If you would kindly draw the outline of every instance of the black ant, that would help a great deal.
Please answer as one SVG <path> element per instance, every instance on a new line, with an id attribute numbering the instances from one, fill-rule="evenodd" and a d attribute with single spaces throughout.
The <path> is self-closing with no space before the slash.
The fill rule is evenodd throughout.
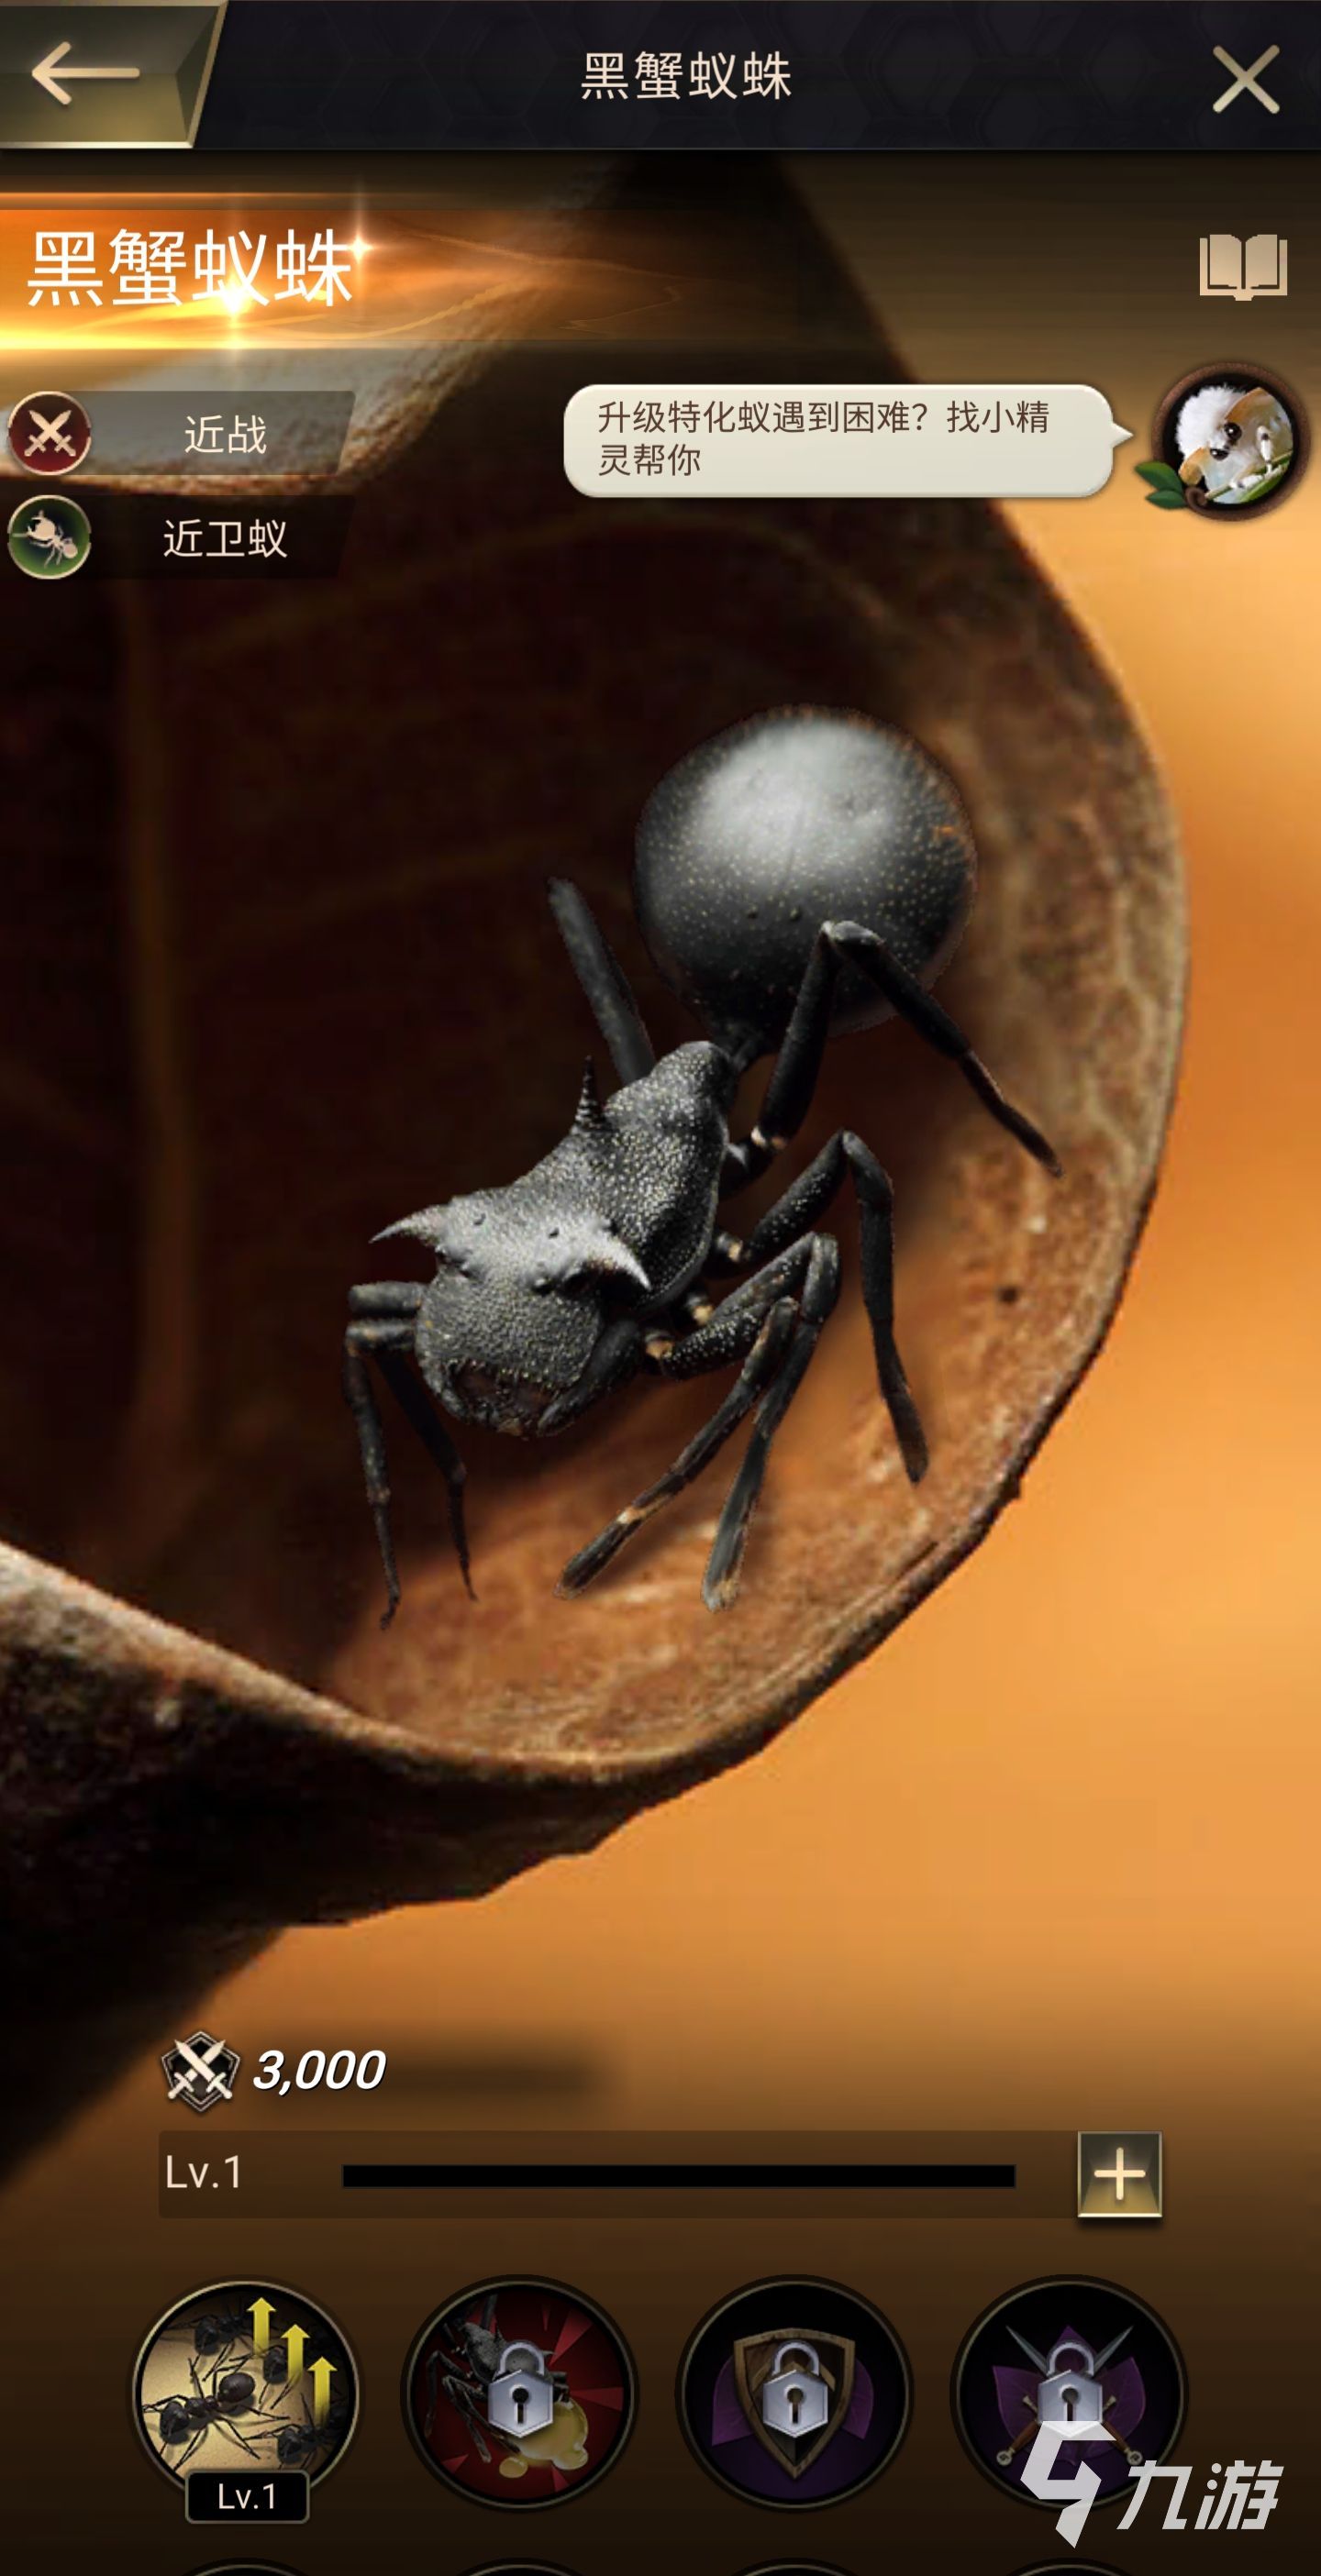
<path id="1" fill-rule="evenodd" d="M 255 2460 L 261 2456 L 239 2430 L 234 2419 L 259 2412 L 256 2379 L 249 2369 L 237 2369 L 221 2373 L 218 2364 L 212 2371 L 210 2388 L 205 2387 L 191 2358 L 188 2365 L 193 2384 L 193 2395 L 173 2394 L 162 2400 L 148 2402 L 141 2411 L 158 2413 L 157 2437 L 163 2452 L 187 2444 L 180 2458 L 167 2464 L 179 2475 L 212 2428 L 217 2428 Z"/>
<path id="2" fill-rule="evenodd" d="M 268 2421 L 266 2429 L 276 2434 L 276 2459 L 281 2467 L 294 2468 L 309 2467 L 321 2452 L 337 2448 L 346 2430 L 351 2411 L 351 2402 L 345 2393 L 337 2391 L 332 2394 L 325 2422 L 319 2426 L 307 2417 L 283 2422 L 277 2427 Z"/>
<path id="3" fill-rule="evenodd" d="M 725 1229 L 722 1202 L 763 1175 L 808 1117 L 828 1037 L 898 1015 L 960 1074 L 1000 1126 L 1054 1176 L 1061 1166 L 1042 1132 L 1006 1099 L 960 1028 L 928 993 L 956 946 L 972 904 L 977 860 L 968 818 L 952 782 L 909 736 L 865 716 L 805 707 L 752 717 L 687 756 L 655 788 L 638 827 L 634 898 L 652 960 L 708 1032 L 658 1058 L 629 986 L 582 896 L 567 882 L 551 886 L 552 909 L 620 1082 L 603 1104 L 590 1061 L 570 1132 L 522 1179 L 425 1208 L 383 1230 L 421 1242 L 435 1259 L 429 1282 L 375 1282 L 351 1288 L 343 1370 L 386 1578 L 388 1623 L 400 1599 L 384 1441 L 369 1359 L 446 1479 L 453 1544 L 470 1591 L 461 1457 L 431 1397 L 453 1417 L 530 1439 L 557 1432 L 642 1371 L 676 1381 L 728 1366 L 740 1374 L 678 1459 L 564 1567 L 559 1591 L 576 1594 L 706 1467 L 749 1414 L 754 1430 L 720 1517 L 702 1591 L 712 1611 L 732 1602 L 771 1443 L 801 1383 L 840 1292 L 839 1245 L 819 1221 L 846 1183 L 859 1207 L 862 1287 L 882 1396 L 909 1479 L 924 1475 L 928 1449 L 894 1336 L 892 1183 L 874 1154 L 853 1130 L 840 1129 L 743 1236 Z M 755 1125 L 740 1136 L 731 1127 L 740 1078 L 764 1056 L 775 1057 Z M 750 1273 L 716 1306 L 707 1280 Z"/>
<path id="4" fill-rule="evenodd" d="M 193 2347 L 199 2356 L 224 2358 L 237 2343 L 251 2336 L 253 2323 L 251 2311 L 234 2311 L 200 2315 L 193 2323 Z"/>
<path id="5" fill-rule="evenodd" d="M 322 2428 L 305 2419 L 280 2425 L 276 2440 L 276 2457 L 280 2467 L 299 2468 L 308 2466 L 319 2453 L 334 2442 L 341 2428 L 342 2418 L 338 2421 L 332 2416 Z"/>

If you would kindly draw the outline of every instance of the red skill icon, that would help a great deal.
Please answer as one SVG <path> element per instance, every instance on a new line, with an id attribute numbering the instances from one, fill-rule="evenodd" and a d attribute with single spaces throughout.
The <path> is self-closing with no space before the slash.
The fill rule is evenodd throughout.
<path id="1" fill-rule="evenodd" d="M 16 403 L 8 418 L 8 445 L 19 467 L 44 479 L 73 472 L 84 463 L 91 449 L 92 433 L 89 413 L 77 399 L 61 392 L 37 392 Z"/>
<path id="2" fill-rule="evenodd" d="M 617 2457 L 630 2430 L 634 2406 L 634 2375 L 627 2349 L 606 2317 L 579 2294 L 547 2281 L 500 2281 L 478 2285 L 434 2314 L 417 2339 L 405 2375 L 405 2413 L 415 2444 L 433 2473 L 468 2495 L 506 2506 L 544 2505 L 566 2500 L 593 2483 Z"/>

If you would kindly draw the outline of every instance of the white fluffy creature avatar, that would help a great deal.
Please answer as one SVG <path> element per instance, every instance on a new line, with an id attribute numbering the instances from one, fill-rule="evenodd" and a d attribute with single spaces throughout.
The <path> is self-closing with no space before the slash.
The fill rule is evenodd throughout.
<path id="1" fill-rule="evenodd" d="M 1180 407 L 1175 424 L 1175 439 L 1182 459 L 1181 480 L 1213 499 L 1230 490 L 1241 490 L 1264 478 L 1273 465 L 1292 454 L 1292 432 L 1288 416 L 1275 396 L 1258 387 L 1247 390 L 1221 383 L 1199 386 Z"/>

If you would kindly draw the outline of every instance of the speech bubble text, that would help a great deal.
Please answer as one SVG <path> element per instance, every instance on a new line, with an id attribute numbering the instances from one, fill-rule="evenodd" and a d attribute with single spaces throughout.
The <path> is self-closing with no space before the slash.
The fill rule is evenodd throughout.
<path id="1" fill-rule="evenodd" d="M 1114 449 L 1134 434 L 1116 423 L 1105 395 L 1085 384 L 679 384 L 594 384 L 580 389 L 565 407 L 564 465 L 570 483 L 588 497 L 693 499 L 1086 498 L 1101 490 L 1111 477 Z"/>

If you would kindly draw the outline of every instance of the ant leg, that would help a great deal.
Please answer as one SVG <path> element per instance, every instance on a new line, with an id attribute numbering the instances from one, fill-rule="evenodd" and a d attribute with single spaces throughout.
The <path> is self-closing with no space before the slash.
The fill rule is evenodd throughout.
<path id="1" fill-rule="evenodd" d="M 216 2419 L 215 2429 L 222 2431 L 254 2459 L 259 2459 L 260 2455 L 250 2441 L 238 2431 L 234 2424 L 222 2417 Z"/>
<path id="2" fill-rule="evenodd" d="M 351 1321 L 344 1336 L 343 1391 L 357 1428 L 367 1491 L 387 1582 L 388 1603 L 381 1625 L 389 1625 L 401 1595 L 389 1516 L 390 1496 L 383 1431 L 365 1355 L 374 1357 L 388 1386 L 444 1476 L 448 1487 L 452 1536 L 468 1593 L 473 1594 L 462 1499 L 465 1471 L 458 1452 L 408 1365 L 412 1344 L 412 1320 L 423 1293 L 420 1284 L 396 1282 L 357 1287 L 350 1292 Z"/>
<path id="3" fill-rule="evenodd" d="M 181 2475 L 183 2470 L 205 2437 L 210 2425 L 204 2425 L 196 2433 L 177 2463 L 172 2464 L 175 2475 Z"/>
<path id="4" fill-rule="evenodd" d="M 838 1246 L 829 1234 L 809 1236 L 810 1260 L 801 1298 L 797 1328 L 784 1363 L 758 1408 L 753 1431 L 736 1479 L 723 1508 L 702 1586 L 702 1599 L 711 1611 L 728 1608 L 736 1596 L 748 1533 L 759 1498 L 770 1446 L 806 1373 L 825 1324 L 838 1300 L 840 1277 Z"/>
<path id="5" fill-rule="evenodd" d="M 343 1365 L 343 1391 L 357 1430 L 367 1492 L 387 1582 L 388 1605 L 381 1624 L 389 1624 L 399 1603 L 400 1591 L 389 1516 L 390 1496 L 382 1425 L 362 1353 L 378 1348 L 383 1335 L 411 1343 L 411 1325 L 400 1332 L 399 1325 L 415 1315 L 424 1291 L 420 1282 L 376 1282 L 357 1285 L 349 1290 L 350 1324 L 346 1332 Z"/>
<path id="6" fill-rule="evenodd" d="M 889 1176 L 870 1149 L 850 1130 L 841 1139 L 859 1210 L 861 1274 L 864 1300 L 871 1328 L 879 1383 L 909 1480 L 916 1485 L 926 1473 L 930 1456 L 921 1422 L 894 1337 L 894 1283 L 893 1186 Z"/>
<path id="7" fill-rule="evenodd" d="M 722 1257 L 732 1264 L 763 1261 L 816 1225 L 847 1177 L 851 1179 L 859 1212 L 863 1295 L 871 1327 L 880 1389 L 892 1422 L 910 1482 L 919 1483 L 928 1465 L 927 1444 L 894 1338 L 893 1186 L 887 1172 L 860 1138 L 848 1130 L 838 1132 L 758 1222 L 745 1242 L 727 1240 Z"/>
<path id="8" fill-rule="evenodd" d="M 842 1131 L 838 1131 L 765 1212 L 747 1236 L 736 1236 L 720 1228 L 713 1238 L 709 1267 L 718 1272 L 739 1272 L 768 1259 L 812 1229 L 842 1187 L 846 1171 Z"/>
<path id="9" fill-rule="evenodd" d="M 826 924 L 825 935 L 835 956 L 856 966 L 878 988 L 897 1013 L 934 1049 L 954 1062 L 990 1114 L 1055 1178 L 1063 1176 L 1059 1159 L 1042 1132 L 1007 1100 L 957 1024 L 891 954 L 876 935 L 850 922 Z"/>
<path id="10" fill-rule="evenodd" d="M 367 1326 L 351 1323 L 345 1334 L 342 1382 L 344 1396 L 357 1430 L 368 1503 L 371 1511 L 387 1585 L 388 1605 L 381 1624 L 388 1625 L 397 1609 L 401 1594 L 389 1514 L 391 1500 L 383 1432 L 379 1410 L 360 1345 Z"/>
<path id="11" fill-rule="evenodd" d="M 551 879 L 549 889 L 550 906 L 578 980 L 587 997 L 621 1083 L 627 1085 L 653 1071 L 656 1062 L 655 1051 L 628 982 L 581 892 L 568 880 Z"/>
<path id="12" fill-rule="evenodd" d="M 647 1357 L 664 1377 L 685 1380 L 744 1357 L 772 1305 L 786 1295 L 796 1302 L 810 1262 L 810 1243 L 800 1229 L 794 1242 L 773 1248 L 775 1257 L 767 1260 L 726 1297 L 709 1320 L 700 1328 L 675 1340 L 659 1325 L 647 1337 Z"/>
<path id="13" fill-rule="evenodd" d="M 818 932 L 789 1024 L 767 1084 L 760 1116 L 746 1139 L 730 1142 L 722 1182 L 727 1193 L 757 1178 L 801 1126 L 815 1091 L 828 1034 L 831 998 L 841 964 L 850 963 L 880 990 L 895 1012 L 934 1048 L 955 1063 L 990 1113 L 1056 1178 L 1062 1170 L 1052 1147 L 1032 1122 L 1010 1104 L 953 1019 L 894 958 L 875 934 L 847 921 L 826 923 Z"/>
<path id="14" fill-rule="evenodd" d="M 626 1507 L 591 1544 L 579 1551 L 566 1565 L 556 1589 L 562 1597 L 578 1593 L 599 1574 L 637 1530 L 692 1483 L 746 1417 L 785 1357 L 798 1313 L 792 1298 L 778 1299 L 758 1328 L 754 1317 L 748 1317 L 748 1329 L 755 1333 L 738 1380 L 669 1470 Z"/>
<path id="15" fill-rule="evenodd" d="M 375 1320 L 416 1316 L 425 1292 L 424 1283 L 413 1281 L 383 1281 L 356 1285 L 350 1288 L 348 1300 L 350 1317 Z"/>
<path id="16" fill-rule="evenodd" d="M 814 1096 L 829 1030 L 829 1013 L 839 963 L 828 944 L 826 927 L 816 936 L 791 1017 L 769 1077 L 759 1116 L 747 1138 L 729 1142 L 722 1174 L 722 1196 L 757 1180 L 799 1129 Z"/>
<path id="17" fill-rule="evenodd" d="M 615 1518 L 598 1537 L 569 1561 L 556 1588 L 562 1596 L 580 1593 L 648 1519 L 690 1485 L 749 1412 L 788 1347 L 788 1323 L 774 1321 L 778 1306 L 786 1305 L 790 1322 L 796 1314 L 798 1291 L 810 1262 L 810 1246 L 798 1242 L 742 1284 L 703 1327 L 675 1341 L 660 1326 L 647 1339 L 647 1355 L 654 1369 L 669 1379 L 685 1379 L 742 1360 L 742 1375 L 707 1424 L 694 1437 L 670 1470 Z"/>
<path id="18" fill-rule="evenodd" d="M 411 1325 L 404 1345 L 387 1343 L 384 1338 L 373 1348 L 373 1357 L 398 1404 L 447 1482 L 452 1539 L 469 1598 L 476 1599 L 472 1583 L 463 1500 L 466 1471 L 457 1448 L 442 1423 L 425 1388 L 414 1374 L 405 1351 L 411 1350 Z"/>

